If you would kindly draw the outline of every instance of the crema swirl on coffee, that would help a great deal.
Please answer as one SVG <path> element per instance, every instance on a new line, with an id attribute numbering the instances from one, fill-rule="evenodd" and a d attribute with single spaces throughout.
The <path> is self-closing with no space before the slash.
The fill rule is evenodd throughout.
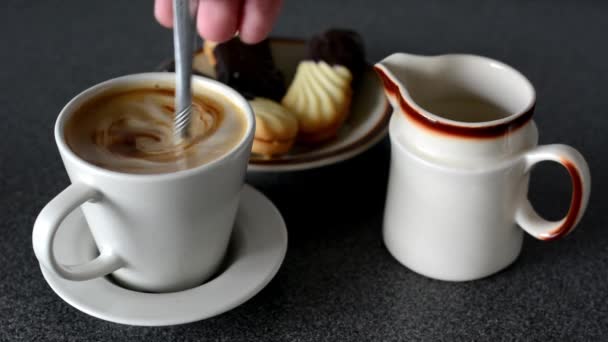
<path id="1" fill-rule="evenodd" d="M 98 97 L 84 104 L 69 118 L 64 131 L 66 143 L 79 157 L 95 165 L 111 170 L 128 173 L 149 174 L 173 172 L 198 166 L 212 161 L 226 154 L 241 141 L 245 133 L 247 124 L 243 113 L 232 103 L 220 95 L 209 97 L 197 94 L 193 98 L 193 112 L 188 139 L 176 144 L 173 133 L 174 101 L 173 89 L 143 88 L 112 92 Z"/>

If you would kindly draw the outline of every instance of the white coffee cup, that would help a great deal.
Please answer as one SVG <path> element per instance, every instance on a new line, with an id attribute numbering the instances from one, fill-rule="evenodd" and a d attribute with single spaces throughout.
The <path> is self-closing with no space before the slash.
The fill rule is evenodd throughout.
<path id="1" fill-rule="evenodd" d="M 64 129 L 66 122 L 78 107 L 85 102 L 114 87 L 162 84 L 174 85 L 175 76 L 170 73 L 144 73 L 115 78 L 92 87 L 79 94 L 63 108 L 55 124 L 55 138 L 59 151 L 72 184 L 60 193 L 43 208 L 34 224 L 33 237 L 34 251 L 42 266 L 64 278 L 72 280 L 86 280 L 111 274 L 118 283 L 135 290 L 155 292 L 167 292 L 183 290 L 201 284 L 218 270 L 226 251 L 234 222 L 246 171 L 255 129 L 254 115 L 247 101 L 234 90 L 214 80 L 196 76 L 192 80 L 192 89 L 205 89 L 212 93 L 221 94 L 242 112 L 246 120 L 246 133 L 234 148 L 218 159 L 194 168 L 172 173 L 139 175 L 112 171 L 95 166 L 78 157 L 67 145 L 64 138 Z M 62 265 L 54 258 L 53 239 L 65 216 L 81 207 L 100 254 L 95 260 L 79 265 Z"/>
<path id="2" fill-rule="evenodd" d="M 518 71 L 498 61 L 474 55 L 419 56 L 399 53 L 388 57 L 376 66 L 394 110 L 389 127 L 391 146 L 391 163 L 383 231 L 385 245 L 395 258 L 410 269 L 427 276 L 443 280 L 462 281 L 484 277 L 503 269 L 514 261 L 520 253 L 524 231 L 539 239 L 551 241 L 570 233 L 580 220 L 587 206 L 591 183 L 589 168 L 580 153 L 568 146 L 559 144 L 538 146 L 538 129 L 531 118 L 535 103 L 535 91 L 529 81 Z M 554 161 L 566 167 L 572 181 L 572 197 L 570 207 L 565 217 L 557 222 L 548 221 L 537 215 L 527 197 L 529 174 L 533 166 L 542 161 Z M 435 98 L 459 98 L 481 98 L 507 109 L 510 115 L 491 121 L 469 122 L 456 121 L 424 109 L 418 103 L 431 101 Z"/>

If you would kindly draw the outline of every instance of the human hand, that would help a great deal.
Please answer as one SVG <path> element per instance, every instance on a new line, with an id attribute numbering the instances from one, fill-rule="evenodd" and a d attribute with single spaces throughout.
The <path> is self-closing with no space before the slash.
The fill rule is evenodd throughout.
<path id="1" fill-rule="evenodd" d="M 222 42 L 231 39 L 237 31 L 242 42 L 253 44 L 261 41 L 268 35 L 280 10 L 282 0 L 199 0 L 197 19 L 198 32 L 204 39 L 216 42 Z M 173 27 L 173 5 L 172 0 L 155 0 L 154 13 L 156 18 L 160 24 L 166 27 Z"/>

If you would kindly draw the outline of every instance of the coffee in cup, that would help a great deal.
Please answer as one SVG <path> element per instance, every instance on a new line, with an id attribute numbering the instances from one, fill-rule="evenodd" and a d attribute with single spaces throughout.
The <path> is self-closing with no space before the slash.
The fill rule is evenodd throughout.
<path id="1" fill-rule="evenodd" d="M 151 174 L 173 172 L 195 167 L 215 160 L 227 153 L 241 141 L 245 133 L 247 124 L 243 112 L 221 94 L 195 92 L 193 98 L 193 109 L 189 131 L 189 139 L 176 143 L 173 133 L 174 101 L 174 89 L 151 84 L 147 86 L 113 88 L 106 93 L 98 95 L 80 106 L 67 120 L 64 132 L 66 143 L 75 154 L 90 163 L 113 171 L 142 174 Z"/>

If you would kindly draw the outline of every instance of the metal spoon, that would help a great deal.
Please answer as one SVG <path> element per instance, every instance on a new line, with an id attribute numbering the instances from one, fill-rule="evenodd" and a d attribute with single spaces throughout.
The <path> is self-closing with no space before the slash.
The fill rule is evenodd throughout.
<path id="1" fill-rule="evenodd" d="M 193 49 L 196 37 L 196 18 L 198 6 L 198 0 L 173 0 L 174 16 L 174 43 L 175 65 L 176 80 L 175 93 L 176 91 L 175 102 L 174 133 L 176 144 L 188 138 L 191 114 L 192 110 L 192 99 L 191 84 Z"/>

